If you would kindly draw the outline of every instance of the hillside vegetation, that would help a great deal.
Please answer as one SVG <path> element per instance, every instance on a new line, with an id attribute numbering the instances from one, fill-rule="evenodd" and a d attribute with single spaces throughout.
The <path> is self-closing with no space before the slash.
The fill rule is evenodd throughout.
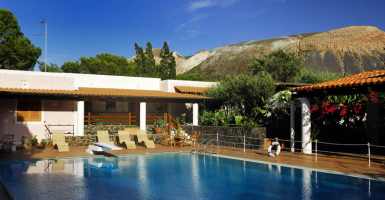
<path id="1" fill-rule="evenodd" d="M 235 75 L 246 71 L 255 58 L 259 58 L 272 52 L 281 49 L 287 52 L 294 53 L 300 56 L 304 59 L 304 66 L 312 71 L 333 72 L 344 74 L 348 74 L 373 69 L 384 68 L 385 64 L 385 32 L 373 26 L 351 26 L 325 32 L 315 33 L 300 34 L 258 41 L 249 41 L 217 48 L 206 51 L 202 51 L 188 58 L 179 57 L 176 70 L 180 77 L 187 79 L 196 79 L 217 80 L 222 78 L 227 75 Z"/>

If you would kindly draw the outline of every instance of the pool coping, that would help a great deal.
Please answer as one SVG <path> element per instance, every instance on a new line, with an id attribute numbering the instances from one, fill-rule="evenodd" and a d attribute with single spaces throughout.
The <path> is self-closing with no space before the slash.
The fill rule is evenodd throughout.
<path id="1" fill-rule="evenodd" d="M 268 164 L 285 167 L 290 168 L 301 169 L 305 169 L 318 172 L 325 173 L 348 176 L 358 178 L 371 180 L 385 182 L 385 178 L 379 177 L 373 177 L 365 175 L 352 173 L 348 173 L 331 170 L 315 168 L 312 168 L 303 166 L 288 164 L 272 162 L 265 161 L 239 157 L 231 156 L 220 154 L 200 153 L 201 152 L 195 154 L 214 156 L 212 157 L 217 157 L 231 159 L 235 160 L 251 162 L 263 164 Z"/>
<path id="2" fill-rule="evenodd" d="M 109 157 L 102 155 L 91 155 L 73 156 L 69 156 L 57 157 L 59 156 L 51 157 L 39 158 L 21 159 L 4 160 L 0 160 L 0 163 L 10 161 L 32 161 L 49 160 L 53 160 L 66 159 L 64 160 L 79 158 L 107 158 L 120 157 L 124 157 L 132 155 L 147 155 L 166 154 L 185 153 L 190 153 L 190 151 L 172 151 L 168 152 L 150 152 L 136 153 L 122 154 L 114 155 Z"/>

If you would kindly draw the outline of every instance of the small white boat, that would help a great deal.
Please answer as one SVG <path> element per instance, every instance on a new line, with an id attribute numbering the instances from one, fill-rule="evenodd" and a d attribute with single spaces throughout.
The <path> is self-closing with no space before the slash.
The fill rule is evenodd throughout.
<path id="1" fill-rule="evenodd" d="M 94 154 L 94 152 L 108 152 L 114 150 L 122 150 L 122 148 L 112 144 L 100 143 L 94 143 L 93 145 L 89 145 L 86 151 L 91 154 Z"/>

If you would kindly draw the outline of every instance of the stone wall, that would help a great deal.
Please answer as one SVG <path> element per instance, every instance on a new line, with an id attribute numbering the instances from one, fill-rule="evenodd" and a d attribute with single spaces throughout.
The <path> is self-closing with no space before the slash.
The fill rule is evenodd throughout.
<path id="1" fill-rule="evenodd" d="M 97 130 L 107 130 L 110 134 L 110 140 L 115 142 L 116 144 L 116 139 L 118 131 L 128 127 L 132 127 L 133 126 L 125 125 L 85 125 L 84 127 L 84 131 L 85 135 L 83 136 L 67 136 L 66 138 L 66 142 L 71 146 L 87 146 L 93 143 L 97 142 L 97 136 L 96 138 Z"/>

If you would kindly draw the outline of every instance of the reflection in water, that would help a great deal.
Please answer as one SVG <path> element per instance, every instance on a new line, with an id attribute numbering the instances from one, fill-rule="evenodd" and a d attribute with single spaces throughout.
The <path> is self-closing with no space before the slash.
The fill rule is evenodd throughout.
<path id="1" fill-rule="evenodd" d="M 73 160 L 73 172 L 74 172 L 73 174 L 78 177 L 84 177 L 84 160 L 82 159 L 75 159 L 77 160 Z"/>
<path id="2" fill-rule="evenodd" d="M 88 199 L 96 200 L 103 199 L 130 199 L 134 200 L 149 199 L 212 199 L 216 200 L 235 199 L 300 199 L 304 200 L 319 199 L 385 199 L 385 184 L 380 181 L 360 179 L 347 176 L 317 172 L 310 169 L 301 169 L 289 168 L 272 164 L 264 164 L 213 157 L 208 155 L 171 154 L 148 156 L 130 156 L 118 158 L 94 158 L 30 161 L 18 161 L 0 162 L 0 178 L 2 182 L 16 199 L 64 199 L 75 199 L 79 200 Z"/>
<path id="3" fill-rule="evenodd" d="M 294 168 L 290 168 L 290 177 L 292 182 L 294 182 L 295 178 L 295 173 Z"/>
<path id="4" fill-rule="evenodd" d="M 269 163 L 268 165 L 267 163 L 268 167 L 268 171 L 279 176 L 281 175 L 281 166 L 279 165 L 277 165 Z"/>
<path id="5" fill-rule="evenodd" d="M 84 162 L 88 163 L 85 166 L 84 176 L 87 177 L 104 177 L 102 176 L 108 177 L 112 177 L 114 172 L 118 170 L 119 168 L 117 158 L 116 158 L 97 157 L 93 158 L 89 158 Z"/>
<path id="6" fill-rule="evenodd" d="M 192 173 L 192 183 L 195 194 L 199 194 L 200 192 L 200 185 L 199 168 L 199 157 L 196 155 L 195 154 L 192 158 L 191 168 L 192 170 L 191 175 Z"/>
<path id="7" fill-rule="evenodd" d="M 146 199 L 146 194 L 148 194 L 148 188 L 147 171 L 146 160 L 145 156 L 140 156 L 137 158 L 138 166 L 138 171 L 139 181 L 141 186 L 140 188 L 143 199 Z"/>
<path id="8" fill-rule="evenodd" d="M 302 186 L 303 191 L 302 192 L 303 196 L 303 200 L 311 200 L 312 192 L 312 181 L 311 179 L 312 171 L 308 169 L 303 169 L 303 188 Z"/>
<path id="9" fill-rule="evenodd" d="M 272 172 L 272 164 L 269 163 L 268 166 L 268 171 L 271 172 Z"/>
<path id="10" fill-rule="evenodd" d="M 79 177 L 83 177 L 84 175 L 84 159 L 64 160 L 60 159 L 62 160 L 41 160 L 33 162 L 30 163 L 27 168 L 25 173 L 28 174 L 40 174 L 49 173 L 47 174 L 56 173 L 61 173 L 74 175 Z"/>
<path id="11" fill-rule="evenodd" d="M 118 169 L 118 162 L 116 158 L 89 158 L 88 160 L 88 164 L 90 167 L 99 168 L 114 169 Z"/>

